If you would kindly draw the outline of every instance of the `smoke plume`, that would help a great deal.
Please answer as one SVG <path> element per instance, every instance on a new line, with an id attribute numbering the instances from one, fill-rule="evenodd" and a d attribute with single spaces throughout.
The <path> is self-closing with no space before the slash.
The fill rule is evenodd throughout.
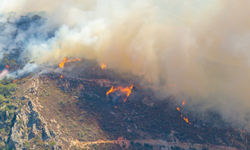
<path id="1" fill-rule="evenodd" d="M 18 60 L 24 64 L 30 61 L 34 61 L 36 68 L 45 64 L 56 65 L 66 57 L 73 58 L 77 57 L 91 59 L 95 59 L 100 63 L 104 61 L 108 68 L 128 71 L 136 75 L 149 78 L 154 85 L 156 90 L 160 90 L 166 96 L 175 96 L 178 101 L 186 100 L 192 111 L 203 112 L 211 109 L 220 113 L 226 121 L 239 125 L 245 128 L 249 128 L 249 115 L 250 105 L 249 101 L 250 77 L 250 21 L 248 17 L 250 13 L 249 5 L 250 1 L 246 0 L 209 1 L 189 1 L 181 0 L 177 1 L 159 0 L 120 0 L 116 1 L 106 0 L 66 0 L 62 1 L 58 0 L 51 1 L 45 0 L 41 1 L 23 0 L 1 0 L 0 5 L 0 19 L 2 23 L 0 39 L 0 58 L 3 58 L 4 53 L 11 53 L 17 49 L 21 49 Z M 201 107 L 191 108 L 198 105 Z"/>

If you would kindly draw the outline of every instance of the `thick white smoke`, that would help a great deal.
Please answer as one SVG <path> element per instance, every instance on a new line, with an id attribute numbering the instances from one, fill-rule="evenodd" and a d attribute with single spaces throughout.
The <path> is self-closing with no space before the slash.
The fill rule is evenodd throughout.
<path id="1" fill-rule="evenodd" d="M 161 90 L 166 96 L 175 95 L 178 100 L 185 100 L 192 106 L 198 104 L 202 104 L 198 111 L 204 111 L 211 108 L 217 111 L 228 121 L 242 125 L 249 129 L 248 115 L 250 106 L 249 100 L 250 78 L 250 68 L 249 64 L 250 56 L 250 46 L 249 42 L 250 38 L 250 21 L 248 18 L 250 11 L 247 7 L 249 6 L 250 2 L 246 0 L 208 1 L 193 1 L 181 0 L 177 1 L 159 0 L 120 0 L 116 1 L 106 0 L 102 1 L 78 0 L 71 1 L 67 0 L 61 1 L 57 0 L 52 2 L 51 5 L 47 5 L 47 0 L 43 1 L 21 0 L 12 1 L 2 0 L 0 4 L 0 12 L 6 14 L 7 12 L 14 11 L 18 17 L 27 13 L 44 11 L 44 14 L 47 18 L 46 23 L 40 28 L 46 31 L 52 28 L 58 28 L 52 38 L 33 38 L 27 42 L 26 50 L 21 53 L 24 57 L 28 56 L 30 60 L 34 61 L 38 66 L 48 62 L 52 65 L 58 64 L 65 57 L 78 57 L 95 59 L 99 62 L 105 62 L 109 68 L 118 69 L 129 71 L 134 74 L 139 75 L 143 74 L 153 82 L 156 88 Z M 29 32 L 35 32 L 36 28 L 31 28 Z"/>

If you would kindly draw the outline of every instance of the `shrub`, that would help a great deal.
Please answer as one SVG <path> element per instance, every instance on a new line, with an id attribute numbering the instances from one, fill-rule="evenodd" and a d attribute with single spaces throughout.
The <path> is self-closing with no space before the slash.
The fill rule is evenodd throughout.
<path id="1" fill-rule="evenodd" d="M 23 144 L 24 149 L 25 148 L 29 148 L 30 146 L 30 145 L 29 141 L 25 141 Z"/>
<path id="2" fill-rule="evenodd" d="M 55 141 L 54 141 L 47 143 L 51 146 L 54 146 L 55 145 Z"/>

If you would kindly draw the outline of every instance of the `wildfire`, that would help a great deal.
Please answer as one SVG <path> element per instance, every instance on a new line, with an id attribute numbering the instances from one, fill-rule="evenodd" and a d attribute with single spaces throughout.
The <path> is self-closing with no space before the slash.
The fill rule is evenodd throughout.
<path id="1" fill-rule="evenodd" d="M 112 86 L 110 90 L 106 92 L 107 98 L 109 95 L 110 94 L 116 91 L 119 91 L 126 95 L 126 97 L 130 97 L 129 96 L 131 93 L 133 86 L 132 84 L 130 87 L 126 87 L 124 88 L 121 86 L 115 88 Z M 126 99 L 125 97 L 124 102 L 126 102 L 127 98 Z"/>
<path id="2" fill-rule="evenodd" d="M 180 116 L 187 122 L 185 123 L 191 124 L 188 119 L 189 118 L 183 117 L 183 115 Z"/>
<path id="3" fill-rule="evenodd" d="M 13 79 L 13 83 L 14 83 L 18 81 L 16 78 L 14 81 Z"/>
<path id="4" fill-rule="evenodd" d="M 180 111 L 180 108 L 179 107 L 175 108 L 179 111 Z"/>
<path id="5" fill-rule="evenodd" d="M 188 119 L 189 118 L 185 117 L 181 114 L 181 116 L 186 123 L 191 124 Z M 180 108 L 179 107 L 175 108 L 180 112 Z"/>
<path id="6" fill-rule="evenodd" d="M 149 77 L 148 79 L 148 82 L 151 84 L 152 83 Z"/>
<path id="7" fill-rule="evenodd" d="M 8 69 L 12 66 L 9 65 L 4 66 L 7 68 L 5 69 Z"/>
<path id="8" fill-rule="evenodd" d="M 107 64 L 101 63 L 101 65 L 100 65 L 102 69 L 107 69 L 106 65 Z"/>
<path id="9" fill-rule="evenodd" d="M 64 59 L 59 65 L 60 68 L 63 68 L 65 63 L 67 62 L 80 61 L 82 60 L 79 58 L 74 59 L 72 60 L 68 60 L 68 58 L 64 58 Z"/>
<path id="10" fill-rule="evenodd" d="M 185 105 L 185 101 L 183 101 L 182 104 L 183 107 Z"/>
<path id="11" fill-rule="evenodd" d="M 63 78 L 63 75 L 61 75 L 60 78 Z"/>

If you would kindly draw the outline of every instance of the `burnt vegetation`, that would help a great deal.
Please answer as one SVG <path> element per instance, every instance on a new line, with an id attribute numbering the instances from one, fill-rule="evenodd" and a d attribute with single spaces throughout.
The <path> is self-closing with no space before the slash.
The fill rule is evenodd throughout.
<path id="1" fill-rule="evenodd" d="M 245 147 L 246 145 L 248 134 L 238 132 L 232 128 L 225 126 L 219 115 L 212 113 L 207 114 L 207 117 L 212 117 L 214 119 L 214 123 L 210 123 L 189 116 L 192 124 L 186 123 L 182 118 L 180 113 L 173 106 L 177 105 L 169 98 L 159 101 L 155 101 L 156 99 L 153 92 L 148 89 L 144 89 L 137 85 L 133 87 L 131 95 L 125 103 L 119 103 L 116 109 L 112 100 L 106 97 L 106 92 L 110 89 L 111 85 L 116 86 L 124 85 L 125 86 L 132 81 L 128 75 L 129 74 L 111 73 L 100 73 L 99 70 L 96 74 L 100 76 L 90 80 L 88 74 L 83 74 L 88 77 L 84 79 L 84 78 L 64 76 L 64 78 L 60 78 L 60 74 L 51 73 L 43 76 L 43 78 L 58 86 L 54 88 L 59 88 L 65 98 L 67 97 L 71 97 L 70 101 L 64 99 L 56 102 L 60 106 L 58 115 L 65 117 L 65 120 L 69 120 L 72 131 L 65 134 L 73 134 L 75 131 L 74 137 L 81 141 L 85 141 L 101 139 L 115 140 L 122 136 L 130 141 L 141 139 L 141 140 L 160 139 L 172 142 L 179 141 L 189 143 L 197 143 L 205 145 L 220 145 L 241 148 Z M 143 101 L 145 98 L 150 101 L 154 101 L 154 105 L 150 106 Z M 44 94 L 43 96 L 52 98 L 53 94 Z M 213 126 L 216 122 L 222 127 L 218 128 Z M 119 82 L 107 84 L 106 80 Z M 136 145 L 135 149 L 141 149 Z M 72 109 L 74 109 L 75 114 L 72 113 Z M 106 79 L 100 78 L 101 77 L 106 77 Z M 48 87 L 52 87 L 49 83 Z"/>
<path id="2" fill-rule="evenodd" d="M 35 92 L 33 88 L 27 89 L 28 85 L 32 83 L 33 74 L 16 80 L 13 78 L 5 78 L 0 81 L 0 97 L 1 115 L 0 130 L 2 139 L 1 148 L 9 149 L 13 147 L 9 138 L 14 124 L 24 124 L 24 121 L 15 119 L 15 113 L 20 112 L 23 106 L 30 105 L 30 100 L 24 97 L 24 93 L 31 93 L 30 98 L 34 100 L 37 96 L 39 102 L 42 107 L 39 111 L 41 115 L 48 120 L 50 136 L 55 138 L 51 139 L 45 138 L 42 130 L 36 135 L 31 134 L 34 127 L 28 124 L 26 129 L 29 134 L 28 140 L 24 141 L 22 147 L 28 149 L 34 146 L 41 149 L 49 149 L 70 147 L 70 142 L 65 138 L 70 137 L 84 143 L 89 141 L 108 140 L 112 141 L 122 137 L 130 142 L 127 148 L 127 144 L 104 143 L 90 144 L 86 147 L 93 149 L 163 149 L 167 146 L 154 142 L 160 139 L 172 143 L 180 142 L 194 144 L 202 144 L 204 148 L 214 145 L 221 146 L 230 146 L 240 149 L 248 147 L 249 134 L 237 131 L 224 123 L 218 114 L 211 112 L 203 114 L 199 117 L 194 117 L 186 112 L 186 116 L 190 119 L 191 124 L 186 123 L 181 116 L 181 112 L 177 111 L 175 101 L 170 97 L 163 100 L 157 100 L 154 92 L 147 88 L 140 86 L 138 80 L 134 80 L 135 77 L 126 73 L 116 72 L 112 70 L 102 70 L 94 61 L 83 60 L 83 62 L 74 62 L 72 66 L 65 64 L 66 69 L 61 73 L 50 73 L 39 76 L 39 79 L 42 83 Z M 107 97 L 106 92 L 112 87 L 122 86 L 125 87 L 134 84 L 131 94 L 125 102 L 114 103 L 113 97 Z M 54 132 L 60 130 L 63 143 L 58 144 L 58 139 Z M 170 149 L 183 149 L 183 146 L 174 145 Z M 72 73 L 76 66 L 84 69 Z M 212 122 L 208 122 L 201 119 L 200 118 L 211 118 Z M 81 149 L 77 146 L 71 146 L 74 149 Z M 31 115 L 28 120 L 34 120 Z M 215 127 L 214 124 L 219 124 L 219 127 Z M 190 149 L 195 149 L 195 147 L 190 147 Z"/>
<path id="3" fill-rule="evenodd" d="M 14 124 L 24 124 L 24 121 L 15 119 L 15 112 L 21 111 L 23 106 L 30 105 L 28 99 L 23 96 L 24 93 L 31 93 L 30 99 L 38 97 L 38 101 L 42 107 L 39 111 L 41 115 L 48 120 L 47 124 L 49 124 L 48 129 L 50 136 L 56 138 L 50 139 L 44 138 L 43 132 L 34 135 L 30 134 L 33 130 L 31 125 L 27 124 L 27 131 L 30 135 L 28 140 L 24 141 L 22 147 L 28 149 L 34 146 L 41 149 L 65 148 L 70 146 L 70 142 L 64 138 L 63 145 L 56 142 L 58 139 L 54 132 L 60 130 L 62 137 L 70 137 L 81 142 L 104 140 L 111 141 L 119 139 L 121 137 L 129 141 L 129 145 L 124 144 L 106 143 L 89 144 L 87 147 L 93 149 L 165 149 L 166 145 L 162 145 L 154 142 L 160 139 L 172 143 L 180 142 L 194 144 L 202 144 L 204 148 L 214 145 L 235 147 L 240 149 L 248 147 L 248 142 L 249 134 L 240 132 L 230 127 L 224 125 L 225 123 L 221 120 L 220 116 L 212 112 L 203 117 L 208 117 L 213 118 L 213 123 L 196 118 L 191 115 L 186 114 L 192 124 L 186 123 L 181 116 L 180 112 L 176 110 L 174 100 L 168 98 L 159 101 L 150 89 L 144 88 L 132 80 L 133 76 L 112 71 L 99 69 L 91 72 L 87 66 L 84 70 L 88 73 L 82 74 L 67 75 L 67 69 L 63 72 L 64 76 L 62 78 L 60 73 L 51 73 L 42 75 L 38 78 L 42 83 L 35 92 L 33 88 L 27 89 L 34 75 L 30 75 L 25 78 L 20 78 L 14 81 L 14 78 L 5 78 L 0 81 L 1 115 L 0 129 L 2 140 L 1 147 L 6 149 L 13 148 L 8 137 Z M 106 92 L 113 86 L 126 86 L 134 84 L 132 91 L 126 102 L 122 102 L 115 104 L 111 97 L 107 97 Z M 170 149 L 183 149 L 183 146 L 174 145 Z M 77 146 L 71 146 L 72 149 L 81 149 Z M 220 125 L 220 127 L 214 127 L 215 123 Z M 97 75 L 91 79 L 91 74 Z M 34 120 L 31 115 L 28 120 Z M 79 61 L 74 63 L 78 65 Z M 192 150 L 196 147 L 190 147 Z"/>

